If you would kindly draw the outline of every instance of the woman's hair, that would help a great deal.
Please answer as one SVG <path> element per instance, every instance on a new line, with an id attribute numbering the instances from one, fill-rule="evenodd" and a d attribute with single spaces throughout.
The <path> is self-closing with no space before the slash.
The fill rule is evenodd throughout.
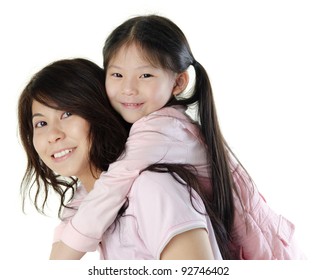
<path id="1" fill-rule="evenodd" d="M 107 170 L 110 163 L 114 162 L 122 153 L 128 136 L 128 127 L 125 121 L 111 107 L 105 91 L 105 78 L 103 69 L 92 62 L 84 59 L 76 58 L 78 59 L 68 59 L 56 61 L 45 67 L 33 76 L 24 89 L 21 94 L 18 103 L 18 113 L 19 135 L 27 156 L 27 165 L 25 173 L 21 183 L 21 192 L 23 200 L 23 210 L 25 203 L 25 197 L 34 195 L 33 202 L 37 210 L 41 213 L 45 213 L 44 209 L 46 205 L 49 193 L 51 188 L 59 195 L 60 199 L 59 215 L 60 217 L 62 207 L 67 203 L 66 194 L 70 190 L 71 199 L 77 186 L 77 178 L 63 178 L 48 168 L 40 158 L 35 149 L 33 143 L 32 104 L 35 100 L 46 106 L 56 109 L 68 111 L 85 119 L 90 125 L 89 139 L 91 146 L 89 155 L 89 159 L 91 171 L 96 170 Z"/>
<path id="2" fill-rule="evenodd" d="M 218 243 L 224 258 L 233 258 L 232 254 L 228 244 L 230 243 L 234 217 L 234 206 L 233 193 L 236 187 L 232 177 L 232 165 L 230 160 L 235 157 L 236 161 L 239 162 L 230 149 L 221 133 L 216 111 L 210 80 L 206 71 L 200 63 L 194 58 L 187 40 L 181 29 L 177 25 L 167 18 L 155 15 L 147 15 L 132 18 L 126 21 L 119 26 L 110 34 L 105 43 L 103 50 L 103 65 L 106 72 L 110 61 L 117 53 L 121 47 L 135 44 L 142 50 L 142 54 L 149 62 L 158 67 L 178 73 L 181 73 L 188 70 L 189 66 L 193 66 L 195 70 L 195 84 L 191 95 L 187 97 L 175 98 L 173 96 L 166 106 L 179 104 L 184 105 L 196 105 L 197 110 L 198 124 L 201 130 L 201 136 L 204 140 L 207 148 L 207 154 L 209 166 L 209 175 L 211 179 L 212 192 L 212 196 L 205 201 L 209 215 L 212 221 Z"/>

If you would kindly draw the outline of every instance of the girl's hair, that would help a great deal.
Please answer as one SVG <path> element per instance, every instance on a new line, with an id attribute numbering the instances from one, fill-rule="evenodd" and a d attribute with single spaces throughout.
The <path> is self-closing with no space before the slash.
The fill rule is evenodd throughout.
<path id="1" fill-rule="evenodd" d="M 26 196 L 32 197 L 34 195 L 33 202 L 37 210 L 41 213 L 46 213 L 44 212 L 51 186 L 60 198 L 59 217 L 62 209 L 66 202 L 66 193 L 70 190 L 71 199 L 77 186 L 77 178 L 64 178 L 56 174 L 43 163 L 36 151 L 33 144 L 32 103 L 35 100 L 47 106 L 55 109 L 68 111 L 85 119 L 90 125 L 90 130 L 89 135 L 91 147 L 89 157 L 91 171 L 97 169 L 102 171 L 108 169 L 109 164 L 113 162 L 123 153 L 128 134 L 127 124 L 112 108 L 105 93 L 105 87 L 104 82 L 105 78 L 103 69 L 92 62 L 84 59 L 76 58 L 78 59 L 68 59 L 56 61 L 44 68 L 34 75 L 24 89 L 20 96 L 18 103 L 18 113 L 19 135 L 27 156 L 27 165 L 25 173 L 21 183 L 21 192 L 23 200 L 23 208 L 24 210 Z M 44 196 L 40 195 L 44 192 Z"/>
<path id="2" fill-rule="evenodd" d="M 192 93 L 189 97 L 172 98 L 166 106 L 179 104 L 184 105 L 197 105 L 198 124 L 201 130 L 201 136 L 204 140 L 207 148 L 207 153 L 212 189 L 212 197 L 208 197 L 205 202 L 208 213 L 211 219 L 219 246 L 224 258 L 234 258 L 233 254 L 230 247 L 232 229 L 234 218 L 234 206 L 233 193 L 236 188 L 232 176 L 232 168 L 231 159 L 234 158 L 239 162 L 230 149 L 222 135 L 218 120 L 212 92 L 211 84 L 207 72 L 199 62 L 194 58 L 187 40 L 185 36 L 178 26 L 167 18 L 155 15 L 147 15 L 132 18 L 126 21 L 119 26 L 110 34 L 105 43 L 103 50 L 103 65 L 106 72 L 110 60 L 114 57 L 122 46 L 128 46 L 135 43 L 142 51 L 142 56 L 154 65 L 177 73 L 181 73 L 188 70 L 189 66 L 193 66 L 195 70 L 195 84 Z"/>

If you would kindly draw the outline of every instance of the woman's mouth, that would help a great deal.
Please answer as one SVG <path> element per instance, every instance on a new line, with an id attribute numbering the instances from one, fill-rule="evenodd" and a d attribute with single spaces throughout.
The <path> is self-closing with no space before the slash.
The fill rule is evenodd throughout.
<path id="1" fill-rule="evenodd" d="M 63 150 L 59 152 L 53 154 L 52 157 L 56 159 L 59 158 L 63 157 L 68 154 L 72 152 L 74 150 L 72 149 L 67 149 Z"/>

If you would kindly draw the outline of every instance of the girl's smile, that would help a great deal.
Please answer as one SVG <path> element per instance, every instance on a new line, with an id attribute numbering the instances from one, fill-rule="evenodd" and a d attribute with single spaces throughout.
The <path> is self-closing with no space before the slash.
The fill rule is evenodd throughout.
<path id="1" fill-rule="evenodd" d="M 120 113 L 127 122 L 134 123 L 139 119 L 153 112 L 162 108 L 169 101 L 173 94 L 178 93 L 174 91 L 177 78 L 176 74 L 158 67 L 154 66 L 147 61 L 145 59 L 138 47 L 134 44 L 127 46 L 123 46 L 111 60 L 107 68 L 106 79 L 106 90 L 111 103 L 115 110 Z"/>
<path id="2" fill-rule="evenodd" d="M 143 105 L 145 103 L 121 103 L 124 108 L 127 109 L 140 109 Z"/>

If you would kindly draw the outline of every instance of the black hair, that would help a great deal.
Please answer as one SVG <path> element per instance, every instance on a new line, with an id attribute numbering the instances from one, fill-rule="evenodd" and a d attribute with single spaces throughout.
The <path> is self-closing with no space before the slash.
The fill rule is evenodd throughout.
<path id="1" fill-rule="evenodd" d="M 51 186 L 60 198 L 59 216 L 60 216 L 62 207 L 65 206 L 67 194 L 70 189 L 71 193 L 70 198 L 72 198 L 77 185 L 78 178 L 64 178 L 56 174 L 43 163 L 36 151 L 33 144 L 32 105 L 34 100 L 38 101 L 46 106 L 60 110 L 68 111 L 85 119 L 90 125 L 90 129 L 89 138 L 91 145 L 89 157 L 90 167 L 103 171 L 108 169 L 109 164 L 113 162 L 123 153 L 128 135 L 128 126 L 118 113 L 113 110 L 105 93 L 105 87 L 104 82 L 105 78 L 103 69 L 94 63 L 85 59 L 78 58 L 74 59 L 66 59 L 53 62 L 45 67 L 33 76 L 24 89 L 21 94 L 18 103 L 18 113 L 19 135 L 27 156 L 27 165 L 25 173 L 21 183 L 21 191 L 23 198 L 23 210 L 26 196 L 31 196 L 32 191 L 35 191 L 33 202 L 37 210 L 42 213 L 46 213 L 44 212 Z M 42 191 L 44 193 L 43 200 L 41 195 Z"/>

